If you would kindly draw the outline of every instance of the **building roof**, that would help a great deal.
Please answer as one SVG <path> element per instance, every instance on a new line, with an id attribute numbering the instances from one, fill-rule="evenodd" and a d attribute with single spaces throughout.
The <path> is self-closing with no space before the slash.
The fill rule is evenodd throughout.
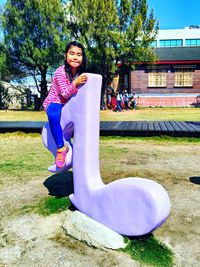
<path id="1" fill-rule="evenodd" d="M 200 47 L 163 47 L 161 48 L 154 48 L 154 50 L 159 59 L 159 61 L 200 61 Z"/>

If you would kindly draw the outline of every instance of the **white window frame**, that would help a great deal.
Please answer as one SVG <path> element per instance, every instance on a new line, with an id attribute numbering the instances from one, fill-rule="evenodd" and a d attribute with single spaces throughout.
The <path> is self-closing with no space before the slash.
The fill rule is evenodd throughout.
<path id="1" fill-rule="evenodd" d="M 165 88 L 167 84 L 167 78 L 166 80 L 167 73 L 165 69 L 161 70 L 162 69 L 157 69 L 153 70 L 149 70 L 148 73 L 148 87 L 151 88 L 151 87 L 162 88 L 164 87 Z"/>
<path id="2" fill-rule="evenodd" d="M 177 68 L 176 70 L 175 68 L 174 79 L 174 87 L 193 87 L 193 69 L 183 68 Z"/>

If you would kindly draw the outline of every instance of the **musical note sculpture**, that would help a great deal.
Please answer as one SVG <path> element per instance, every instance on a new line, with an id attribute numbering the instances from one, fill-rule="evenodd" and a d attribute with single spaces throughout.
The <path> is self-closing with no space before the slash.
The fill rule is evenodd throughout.
<path id="1" fill-rule="evenodd" d="M 73 170 L 74 188 L 74 193 L 69 196 L 71 201 L 77 209 L 97 221 L 103 224 L 121 234 L 129 236 L 137 236 L 146 234 L 151 232 L 162 224 L 166 219 L 170 212 L 170 202 L 169 197 L 165 189 L 158 183 L 149 179 L 130 177 L 117 180 L 105 185 L 102 180 L 100 175 L 99 160 L 99 137 L 100 115 L 100 96 L 102 77 L 96 74 L 88 74 L 88 80 L 86 84 L 79 88 L 77 94 L 72 97 L 62 109 L 61 123 L 65 140 L 70 144 L 70 149 L 67 156 L 66 165 L 63 171 L 68 169 L 72 166 Z M 56 147 L 48 123 L 43 127 L 42 136 L 44 145 L 56 156 Z M 54 164 L 48 170 L 55 172 L 59 171 Z M 70 140 L 73 134 L 73 148 Z"/>

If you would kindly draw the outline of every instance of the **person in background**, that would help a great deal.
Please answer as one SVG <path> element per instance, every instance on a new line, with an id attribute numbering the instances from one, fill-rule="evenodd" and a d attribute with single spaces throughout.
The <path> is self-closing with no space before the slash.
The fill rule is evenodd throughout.
<path id="1" fill-rule="evenodd" d="M 123 98 L 124 100 L 124 109 L 127 110 L 129 109 L 129 96 L 127 92 L 127 90 L 124 90 Z"/>
<path id="2" fill-rule="evenodd" d="M 122 111 L 122 104 L 123 98 L 122 100 L 122 95 L 118 90 L 116 93 L 116 101 L 117 111 L 120 112 Z"/>
<path id="3" fill-rule="evenodd" d="M 107 102 L 107 106 L 110 110 L 112 108 L 112 104 L 111 102 L 112 98 L 111 100 L 112 96 L 111 97 L 113 90 L 112 86 L 111 88 L 111 83 L 110 85 L 109 83 L 106 89 L 106 94 Z"/>
<path id="4" fill-rule="evenodd" d="M 55 72 L 50 90 L 46 98 L 43 103 L 44 110 L 46 111 L 48 119 L 51 132 L 57 146 L 57 154 L 55 160 L 56 166 L 59 168 L 63 168 L 65 164 L 66 155 L 68 151 L 68 148 L 64 141 L 62 129 L 60 122 L 61 114 L 62 109 L 67 100 L 76 94 L 79 86 L 85 84 L 87 80 L 87 76 L 84 72 L 86 68 L 86 57 L 85 53 L 84 48 L 81 44 L 75 41 L 69 43 L 66 47 L 64 55 L 65 60 L 63 65 L 57 68 Z"/>
<path id="5" fill-rule="evenodd" d="M 111 108 L 113 111 L 117 111 L 116 100 L 116 95 L 114 91 L 113 91 L 111 95 Z"/>
<path id="6" fill-rule="evenodd" d="M 137 97 L 135 93 L 136 92 L 133 92 L 131 102 L 131 107 L 134 109 L 138 108 L 137 107 Z"/>

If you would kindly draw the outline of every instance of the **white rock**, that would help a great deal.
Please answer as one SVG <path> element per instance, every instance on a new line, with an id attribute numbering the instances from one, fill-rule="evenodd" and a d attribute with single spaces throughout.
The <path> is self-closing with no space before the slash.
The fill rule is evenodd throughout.
<path id="1" fill-rule="evenodd" d="M 127 244 L 124 242 L 124 238 L 119 234 L 102 224 L 94 220 L 82 213 L 78 211 L 76 211 L 72 212 L 68 210 L 66 213 L 66 217 L 64 222 L 62 226 L 65 231 L 66 231 L 68 235 L 72 236 L 77 239 L 81 241 L 85 241 L 88 245 L 103 249 L 107 248 L 112 249 L 117 249 L 126 247 Z"/>

